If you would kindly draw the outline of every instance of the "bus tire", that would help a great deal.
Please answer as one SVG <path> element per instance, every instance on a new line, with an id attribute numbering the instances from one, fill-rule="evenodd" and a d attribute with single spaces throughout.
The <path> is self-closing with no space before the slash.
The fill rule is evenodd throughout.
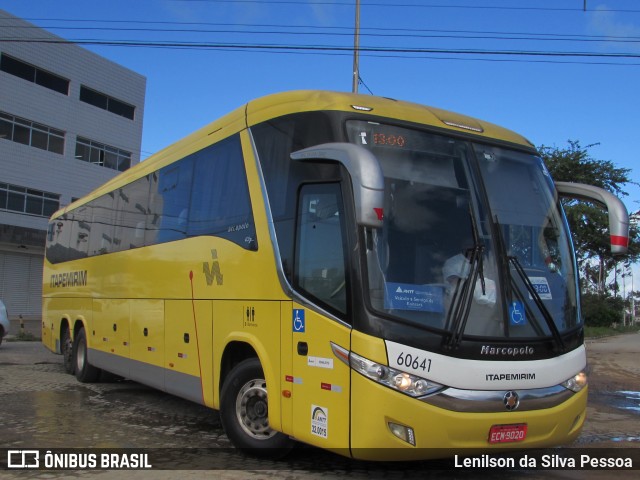
<path id="1" fill-rule="evenodd" d="M 97 368 L 91 365 L 88 360 L 88 351 L 85 331 L 82 327 L 77 333 L 73 345 L 73 356 L 75 368 L 75 375 L 78 380 L 83 383 L 92 383 L 97 381 L 100 375 L 100 369 Z"/>
<path id="2" fill-rule="evenodd" d="M 268 421 L 268 401 L 266 383 L 260 363 L 257 358 L 250 358 L 241 362 L 233 368 L 225 380 L 221 392 L 220 415 L 222 424 L 226 434 L 235 447 L 247 453 L 264 458 L 278 459 L 286 455 L 292 449 L 294 442 L 287 436 L 270 428 Z"/>
<path id="3" fill-rule="evenodd" d="M 73 375 L 75 372 L 75 366 L 73 350 L 73 342 L 68 328 L 66 327 L 62 329 L 61 340 L 61 352 L 63 356 L 63 361 L 64 367 L 66 372 Z"/>

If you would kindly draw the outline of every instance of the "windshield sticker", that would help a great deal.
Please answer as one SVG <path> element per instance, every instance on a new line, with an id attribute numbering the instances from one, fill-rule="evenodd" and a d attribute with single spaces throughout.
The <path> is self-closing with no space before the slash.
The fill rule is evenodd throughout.
<path id="1" fill-rule="evenodd" d="M 444 313 L 444 304 L 443 300 L 444 294 L 444 287 L 440 285 L 419 285 L 388 282 L 386 285 L 386 291 L 384 309 L 390 309 L 420 311 L 440 313 Z"/>
<path id="2" fill-rule="evenodd" d="M 517 326 L 526 325 L 527 321 L 526 320 L 526 316 L 523 303 L 519 301 L 515 301 L 510 304 L 509 311 L 510 325 Z"/>
<path id="3" fill-rule="evenodd" d="M 542 300 L 552 300 L 552 295 L 550 287 L 548 281 L 546 277 L 529 277 L 530 282 L 537 293 Z M 529 298 L 532 299 L 532 295 L 529 295 Z"/>

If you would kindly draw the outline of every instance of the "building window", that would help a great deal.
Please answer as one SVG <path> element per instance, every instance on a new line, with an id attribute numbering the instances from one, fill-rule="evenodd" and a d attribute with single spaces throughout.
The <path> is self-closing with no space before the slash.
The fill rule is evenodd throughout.
<path id="1" fill-rule="evenodd" d="M 132 120 L 134 119 L 135 107 L 124 102 L 81 85 L 80 94 L 80 100 L 84 102 L 118 115 Z"/>
<path id="2" fill-rule="evenodd" d="M 120 171 L 127 170 L 131 165 L 131 152 L 126 151 L 81 137 L 77 137 L 75 156 L 77 159 L 115 170 Z"/>
<path id="3" fill-rule="evenodd" d="M 0 183 L 0 210 L 3 210 L 40 216 L 49 217 L 60 208 L 60 195 L 9 184 Z"/>
<path id="4" fill-rule="evenodd" d="M 64 146 L 65 132 L 48 126 L 8 114 L 4 112 L 0 112 L 0 139 L 5 139 L 42 149 L 55 153 L 64 154 Z"/>
<path id="5" fill-rule="evenodd" d="M 10 74 L 63 94 L 68 96 L 69 84 L 69 80 L 65 78 L 24 62 L 2 53 L 0 57 L 0 70 Z"/>

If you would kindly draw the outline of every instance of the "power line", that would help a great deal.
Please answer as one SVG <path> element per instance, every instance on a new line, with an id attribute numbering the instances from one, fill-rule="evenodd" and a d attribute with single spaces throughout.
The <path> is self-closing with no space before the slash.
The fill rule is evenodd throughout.
<path id="1" fill-rule="evenodd" d="M 372 91 L 366 84 L 360 75 L 359 77 L 358 75 L 358 83 L 364 86 L 367 91 L 368 91 L 370 95 L 374 95 Z"/>
<path id="2" fill-rule="evenodd" d="M 587 35 L 576 35 L 503 32 L 496 32 L 453 30 L 434 30 L 398 29 L 397 32 L 417 32 L 415 33 L 375 33 L 377 29 L 371 28 L 363 30 L 362 37 L 373 38 L 435 39 L 478 40 L 505 40 L 510 41 L 517 40 L 530 41 L 594 43 L 640 43 L 640 37 L 603 36 Z M 267 30 L 207 29 L 176 29 L 154 28 L 70 27 L 44 26 L 39 27 L 21 27 L 36 29 L 43 28 L 49 30 L 64 30 L 102 32 L 143 32 L 162 33 L 231 34 L 310 36 L 314 33 L 294 31 Z M 343 28 L 346 32 L 318 32 L 324 36 L 331 37 L 351 37 L 354 33 L 346 31 L 348 27 L 333 27 L 337 28 Z M 383 32 L 391 32 L 395 29 L 378 29 Z M 310 28 L 301 26 L 296 28 Z"/>
<path id="3" fill-rule="evenodd" d="M 640 13 L 640 10 L 632 9 L 600 8 L 596 10 L 589 10 L 584 7 L 530 7 L 454 4 L 429 4 L 405 3 L 370 2 L 365 1 L 360 4 L 364 7 L 389 7 L 447 9 L 466 9 L 489 10 L 522 11 L 531 11 L 576 12 L 601 13 L 615 12 L 626 13 Z M 242 4 L 283 5 L 296 5 L 300 6 L 315 5 L 321 5 L 353 8 L 353 2 L 349 0 L 348 1 L 328 0 L 307 0 L 303 1 L 289 0 L 177 0 L 187 3 L 219 3 Z"/>
<path id="4" fill-rule="evenodd" d="M 24 18 L 29 21 L 44 21 L 74 23 L 160 25 L 179 26 L 247 27 L 256 28 L 282 28 L 331 31 L 338 30 L 346 31 L 343 35 L 352 35 L 353 31 L 352 27 L 342 26 L 329 26 L 282 24 L 223 23 L 211 22 L 146 21 L 142 20 L 69 19 L 56 18 Z M 423 33 L 454 34 L 490 35 L 510 36 L 527 36 L 527 39 L 545 38 L 567 40 L 600 40 L 604 41 L 615 40 L 640 40 L 640 37 L 605 35 L 568 34 L 533 32 L 524 32 L 469 30 L 430 29 L 402 28 L 374 27 L 361 27 L 361 32 L 373 32 L 368 34 L 374 36 L 377 32 L 413 32 L 419 37 Z M 14 28 L 31 29 L 82 30 L 99 30 L 112 32 L 119 31 L 149 31 L 197 33 L 225 33 L 227 30 L 145 28 L 83 27 L 73 26 L 69 27 L 54 25 L 22 26 L 7 25 Z M 272 32 L 258 31 L 254 33 L 309 33 L 307 32 L 284 32 L 280 31 Z M 243 30 L 237 33 L 253 33 L 255 32 Z M 231 34 L 237 30 L 228 30 Z M 395 33 L 391 35 L 401 35 Z"/>
<path id="5" fill-rule="evenodd" d="M 179 42 L 157 41 L 121 40 L 83 39 L 70 40 L 45 38 L 40 39 L 10 38 L 0 38 L 0 42 L 56 44 L 67 44 L 124 47 L 184 48 L 197 49 L 225 49 L 230 48 L 240 50 L 266 50 L 289 51 L 328 52 L 352 52 L 352 46 L 310 45 L 251 43 L 199 42 Z M 473 49 L 428 48 L 361 46 L 359 51 L 370 53 L 439 54 L 517 56 L 550 57 L 603 58 L 622 59 L 626 58 L 633 59 L 640 58 L 640 53 L 622 52 L 613 53 L 595 52 L 571 52 L 524 50 Z"/>

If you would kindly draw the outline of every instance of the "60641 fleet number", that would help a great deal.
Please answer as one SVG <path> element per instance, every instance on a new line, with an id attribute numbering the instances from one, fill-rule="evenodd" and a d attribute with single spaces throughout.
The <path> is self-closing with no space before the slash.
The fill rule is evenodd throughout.
<path id="1" fill-rule="evenodd" d="M 431 366 L 431 359 L 422 357 L 418 355 L 413 355 L 409 353 L 400 352 L 396 359 L 396 365 L 402 367 L 402 366 L 416 370 L 421 370 L 424 372 L 430 372 Z"/>

